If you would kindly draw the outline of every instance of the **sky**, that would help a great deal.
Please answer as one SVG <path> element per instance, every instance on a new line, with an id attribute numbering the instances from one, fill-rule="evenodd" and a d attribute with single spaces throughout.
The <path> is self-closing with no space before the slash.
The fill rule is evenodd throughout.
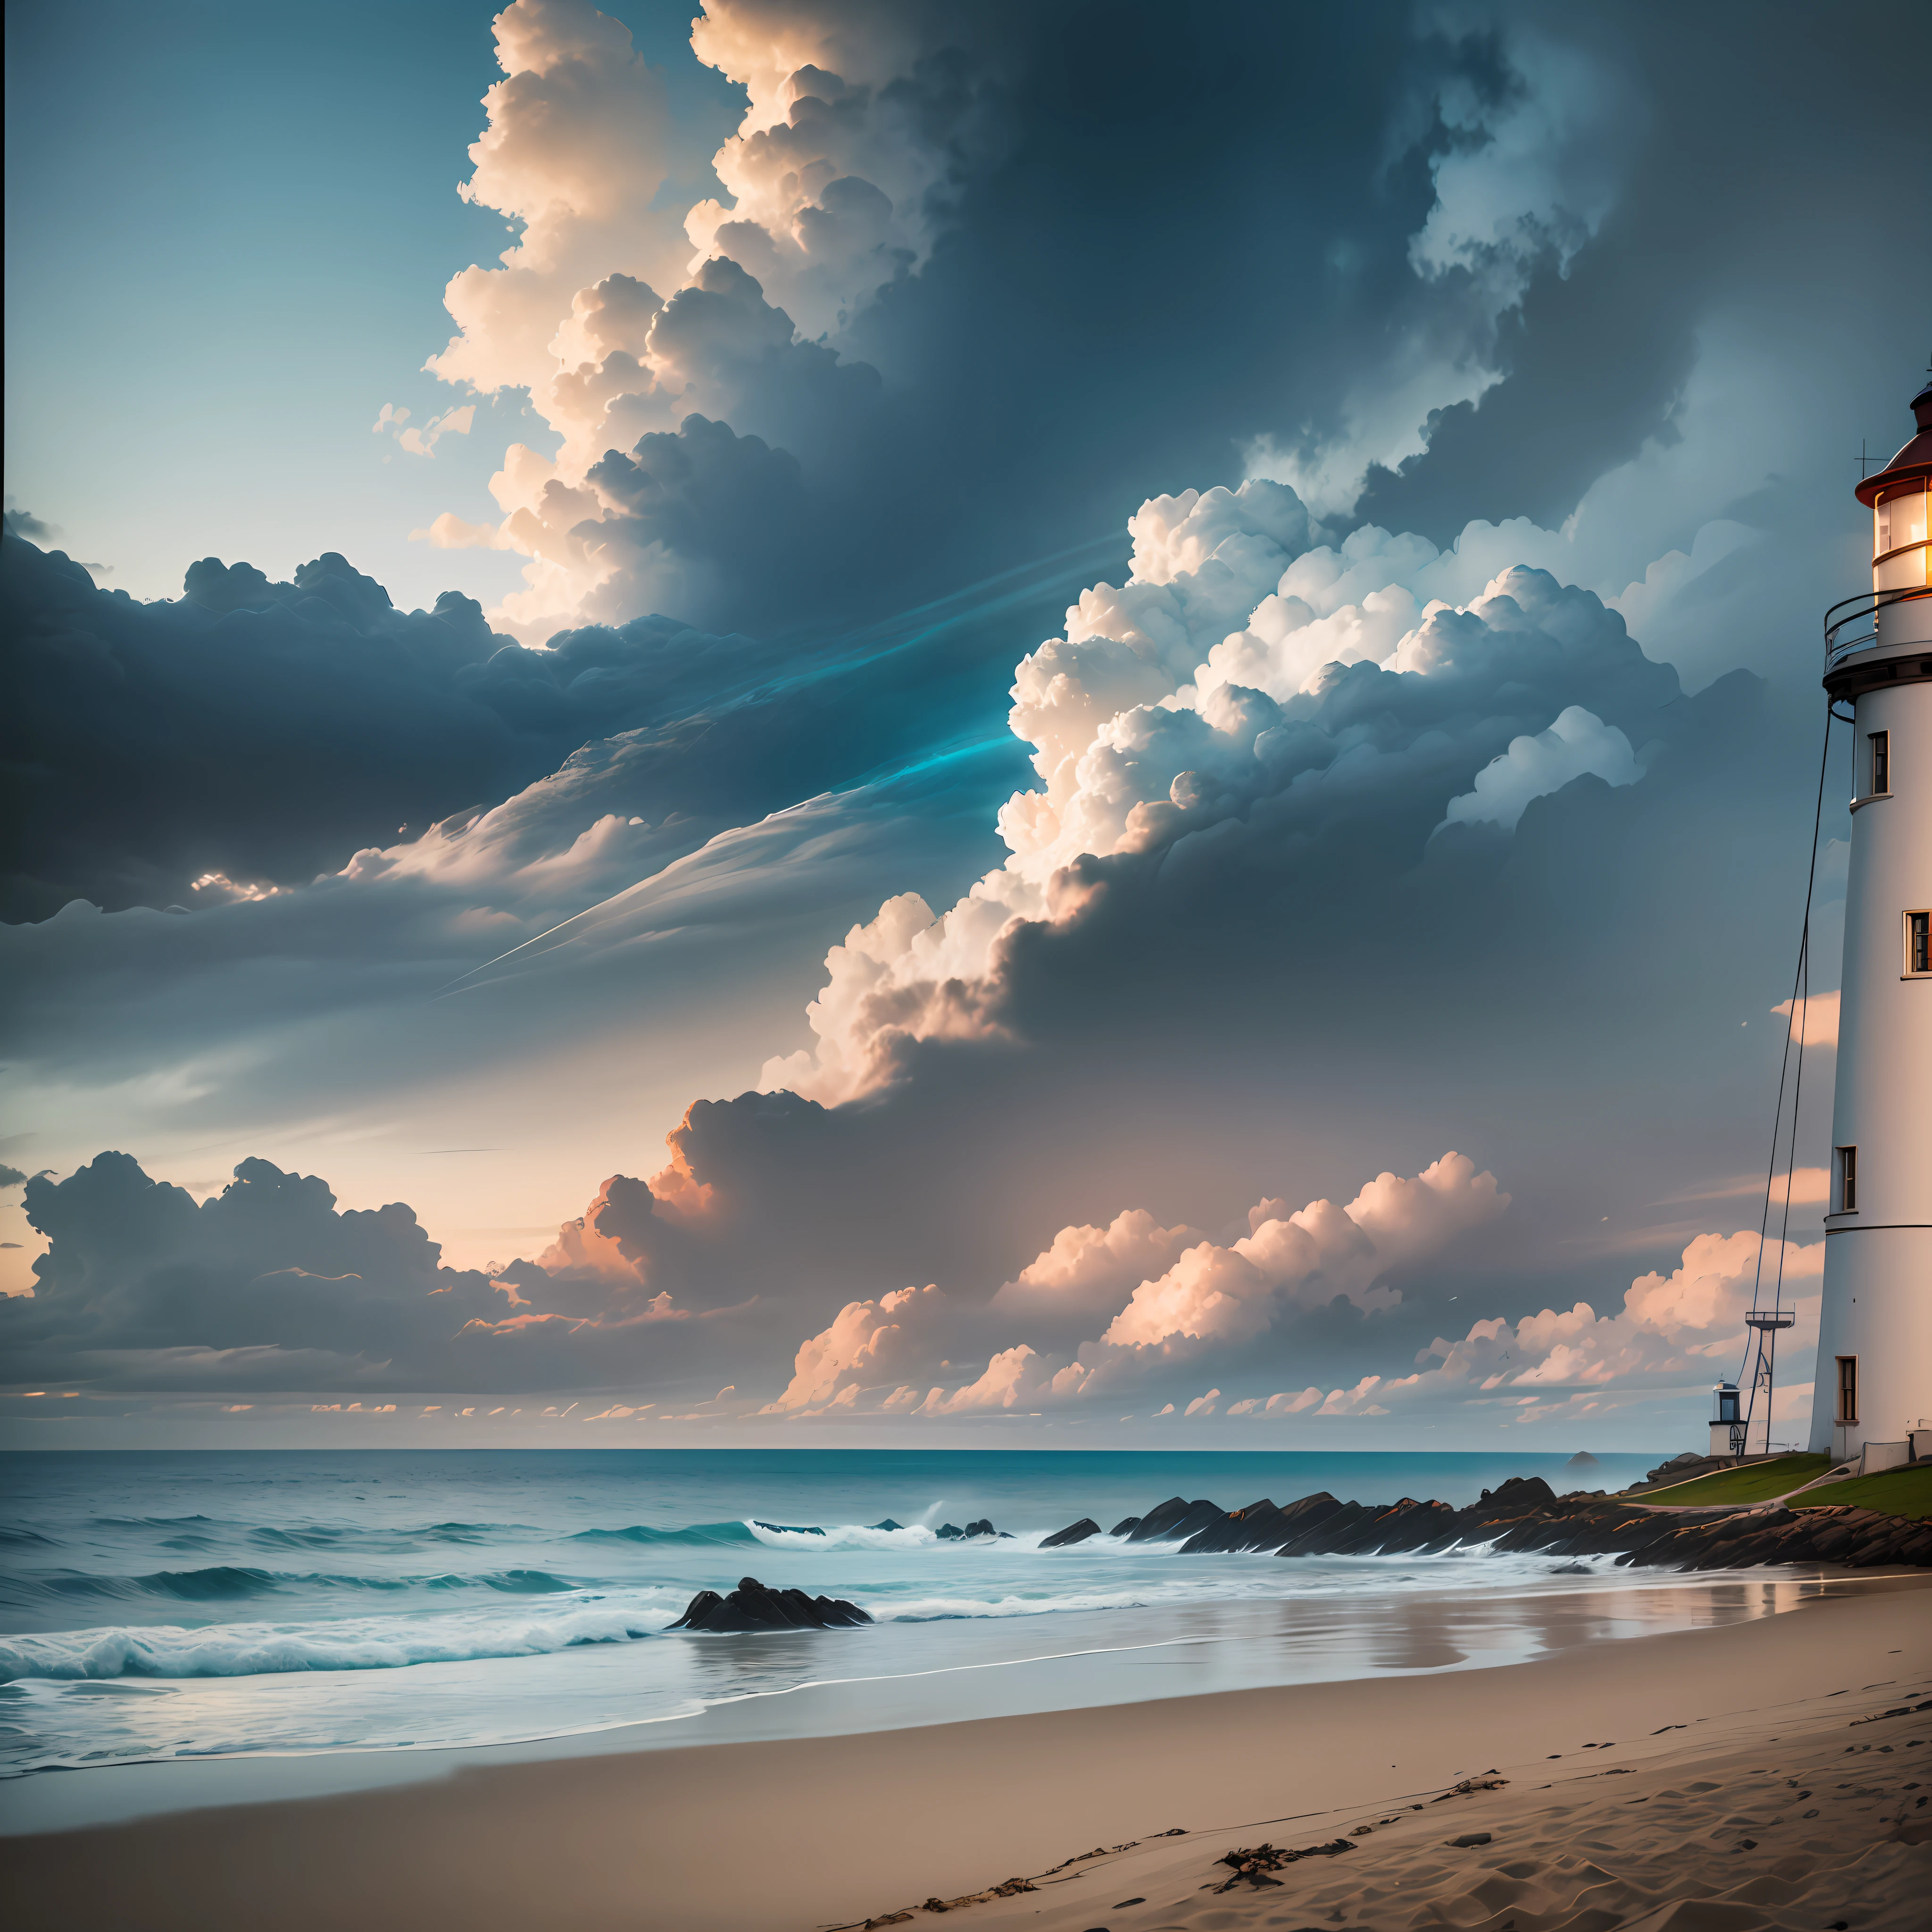
<path id="1" fill-rule="evenodd" d="M 0 863 L 0 1442 L 23 1446 L 748 1443 L 1684 1449 L 1694 1446 L 1755 1292 L 1796 1303 L 1776 1433 L 1801 1436 L 1816 1331 L 1846 819 L 1844 732 L 1827 746 L 1816 622 L 1868 566 L 1858 466 L 1906 439 L 1932 310 L 1915 85 L 1932 32 L 1915 7 L 1090 7 L 721 0 L 704 8 L 16 6 L 8 17 L 5 853 Z M 1794 1173 L 1760 1240 L 1822 754 L 1826 758 Z"/>

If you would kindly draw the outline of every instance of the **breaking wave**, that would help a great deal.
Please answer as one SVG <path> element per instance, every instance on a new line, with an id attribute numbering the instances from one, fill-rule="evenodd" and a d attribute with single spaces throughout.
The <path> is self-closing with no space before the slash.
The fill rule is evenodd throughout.
<path id="1" fill-rule="evenodd" d="M 418 1588 L 444 1591 L 476 1588 L 524 1595 L 563 1593 L 582 1587 L 582 1583 L 536 1569 L 515 1569 L 471 1575 L 452 1574 L 412 1576 L 275 1572 L 245 1567 L 219 1566 L 185 1571 L 162 1571 L 136 1576 L 98 1575 L 73 1571 L 0 1580 L 0 1603 L 19 1606 L 39 1602 L 93 1599 L 130 1601 L 147 1598 L 197 1603 L 236 1602 L 300 1589 L 398 1592 Z"/>
<path id="2" fill-rule="evenodd" d="M 923 1526 L 882 1525 L 783 1526 L 748 1519 L 745 1527 L 754 1540 L 775 1550 L 822 1551 L 836 1550 L 910 1550 L 930 1547 L 941 1543 L 934 1531 Z"/>
<path id="3" fill-rule="evenodd" d="M 424 1617 L 369 1617 L 304 1625 L 233 1623 L 198 1630 L 172 1626 L 100 1628 L 0 1640 L 0 1683 L 22 1679 L 89 1680 L 244 1677 L 290 1672 L 383 1670 L 426 1664 L 537 1656 L 585 1646 L 622 1643 L 654 1636 L 685 1606 L 682 1593 L 649 1588 L 630 1593 L 626 1601 L 598 1595 L 522 1615 L 482 1612 Z"/>
<path id="4" fill-rule="evenodd" d="M 577 1542 L 622 1542 L 652 1546 L 760 1546 L 772 1549 L 823 1552 L 835 1550 L 907 1550 L 930 1547 L 941 1541 L 931 1528 L 919 1525 L 905 1526 L 890 1522 L 878 1525 L 789 1525 L 748 1518 L 669 1529 L 638 1524 L 620 1528 L 595 1528 L 577 1532 L 568 1540 Z"/>
<path id="5" fill-rule="evenodd" d="M 758 1540 L 748 1522 L 734 1520 L 693 1526 L 682 1529 L 668 1530 L 640 1524 L 615 1529 L 595 1528 L 574 1533 L 568 1540 L 575 1542 L 621 1542 L 642 1545 L 697 1546 L 709 1545 L 750 1545 Z"/>

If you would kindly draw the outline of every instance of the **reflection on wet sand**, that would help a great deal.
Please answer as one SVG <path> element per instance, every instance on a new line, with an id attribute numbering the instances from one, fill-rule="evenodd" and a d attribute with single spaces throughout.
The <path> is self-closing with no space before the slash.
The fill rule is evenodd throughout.
<path id="1" fill-rule="evenodd" d="M 1816 1574 L 1699 1579 L 1620 1586 L 1554 1579 L 1548 1588 L 1516 1594 L 1385 1594 L 1366 1591 L 1357 1599 L 1230 1602 L 1186 1608 L 1071 1614 L 1057 1618 L 1050 1634 L 986 1624 L 953 1625 L 948 1662 L 935 1669 L 906 1627 L 880 1626 L 835 1651 L 803 1633 L 692 1640 L 686 1693 L 710 1707 L 700 1726 L 706 1740 L 826 1735 L 1285 1685 L 1514 1664 L 1613 1639 L 1745 1623 L 1794 1610 L 1808 1600 L 1887 1588 L 1887 1579 Z M 695 1742 L 690 1725 L 668 1724 L 620 1734 L 627 1749 Z"/>

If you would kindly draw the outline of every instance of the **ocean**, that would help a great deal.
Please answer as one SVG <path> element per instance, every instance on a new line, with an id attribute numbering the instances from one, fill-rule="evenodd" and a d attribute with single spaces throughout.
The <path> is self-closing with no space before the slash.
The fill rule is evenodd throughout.
<path id="1" fill-rule="evenodd" d="M 797 1735 L 1513 1660 L 1599 1636 L 1762 1615 L 1796 1601 L 1788 1580 L 1633 1576 L 1604 1562 L 1560 1575 L 1561 1558 L 1463 1551 L 1441 1556 L 1293 1560 L 1250 1554 L 1192 1557 L 1107 1537 L 1047 1551 L 1042 1538 L 1085 1515 L 1106 1528 L 1174 1494 L 1234 1507 L 1328 1490 L 1347 1501 L 1430 1496 L 1461 1505 L 1511 1475 L 1541 1475 L 1558 1490 L 1620 1488 L 1657 1458 L 1611 1455 L 1580 1471 L 1560 1456 L 1483 1454 L 694 1450 L 10 1454 L 0 1460 L 0 1777 L 194 1758 L 442 1750 L 626 1733 L 627 1748 L 692 1738 L 687 1720 L 735 1706 L 734 1735 Z M 877 1622 L 858 1630 L 713 1636 L 667 1631 L 694 1593 L 747 1576 L 857 1602 Z M 937 1533 L 982 1518 L 1007 1534 L 960 1542 Z"/>

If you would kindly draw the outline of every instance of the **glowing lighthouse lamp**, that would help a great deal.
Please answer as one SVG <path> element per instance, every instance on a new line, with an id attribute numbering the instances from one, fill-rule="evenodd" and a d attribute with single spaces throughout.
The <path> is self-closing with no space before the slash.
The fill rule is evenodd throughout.
<path id="1" fill-rule="evenodd" d="M 1856 494 L 1874 517 L 1872 590 L 1826 613 L 1825 686 L 1834 717 L 1852 724 L 1856 775 L 1853 801 L 1821 1328 L 1810 1448 L 1873 1470 L 1932 1455 L 1932 592 L 1928 578 L 1928 484 L 1932 482 L 1932 382 L 1912 401 L 1918 431 L 1882 470 L 1863 479 Z"/>

